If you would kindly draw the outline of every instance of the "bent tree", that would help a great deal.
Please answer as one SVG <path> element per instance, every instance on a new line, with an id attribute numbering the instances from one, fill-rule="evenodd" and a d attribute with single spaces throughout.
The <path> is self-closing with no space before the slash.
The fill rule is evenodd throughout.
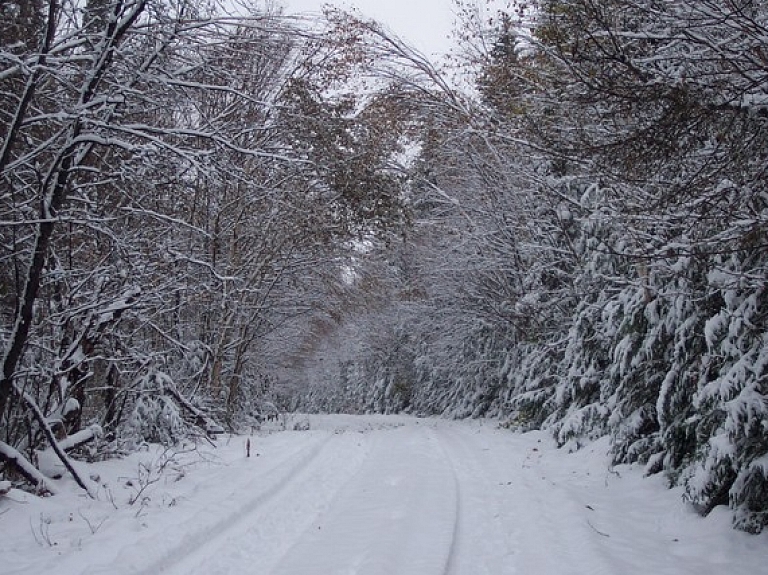
<path id="1" fill-rule="evenodd" d="M 280 43 L 290 49 L 289 30 L 268 13 L 256 13 L 237 22 L 208 11 L 208 3 L 191 0 L 169 4 L 156 0 L 101 0 L 97 1 L 41 0 L 34 2 L 3 2 L 0 47 L 0 98 L 2 102 L 0 154 L 0 201 L 2 245 L 3 350 L 0 386 L 1 456 L 34 483 L 42 483 L 26 462 L 46 440 L 72 472 L 65 453 L 56 440 L 81 430 L 84 413 L 110 430 L 127 413 L 133 396 L 121 387 L 121 376 L 130 378 L 168 352 L 158 341 L 190 349 L 167 328 L 171 317 L 178 319 L 174 275 L 188 273 L 181 260 L 200 261 L 191 250 L 197 241 L 216 235 L 189 215 L 196 182 L 252 182 L 257 159 L 277 165 L 288 160 L 267 137 L 246 139 L 243 133 L 264 131 L 265 118 L 246 127 L 230 110 L 266 108 L 269 97 L 232 80 L 239 70 L 216 70 L 215 47 L 237 45 L 242 53 L 269 54 L 266 47 Z M 286 54 L 262 66 L 262 84 L 279 85 Z M 203 106 L 219 94 L 220 106 Z"/>
<path id="2" fill-rule="evenodd" d="M 3 2 L 0 85 L 2 140 L 0 205 L 2 332 L 4 349 L 0 399 L 0 458 L 42 489 L 49 488 L 30 463 L 47 444 L 72 471 L 65 451 L 101 433 L 117 449 L 150 440 L 177 441 L 188 429 L 211 430 L 214 418 L 232 425 L 255 408 L 271 381 L 265 359 L 280 328 L 318 305 L 318 285 L 337 272 L 338 247 L 370 230 L 401 224 L 400 176 L 388 169 L 371 114 L 322 92 L 324 82 L 355 62 L 343 60 L 336 38 L 297 30 L 294 23 L 262 8 L 234 19 L 214 2 L 187 0 L 170 4 L 161 0 L 40 0 L 31 3 Z"/>

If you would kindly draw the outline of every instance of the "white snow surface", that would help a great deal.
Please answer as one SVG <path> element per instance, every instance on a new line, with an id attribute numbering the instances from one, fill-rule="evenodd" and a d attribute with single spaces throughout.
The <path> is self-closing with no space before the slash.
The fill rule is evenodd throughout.
<path id="1" fill-rule="evenodd" d="M 682 500 L 680 489 L 667 490 L 661 477 L 643 478 L 641 466 L 608 467 L 607 440 L 600 440 L 572 454 L 556 449 L 550 436 L 540 432 L 514 434 L 489 421 L 451 421 L 389 416 L 295 416 L 287 425 L 308 420 L 310 430 L 263 432 L 250 436 L 220 437 L 217 444 L 183 452 L 155 447 L 129 457 L 83 467 L 101 486 L 97 500 L 88 499 L 69 479 L 58 480 L 58 495 L 42 499 L 14 489 L 0 499 L 0 574 L 8 574 L 329 575 L 519 575 L 750 574 L 766 572 L 768 534 L 755 536 L 731 530 L 729 511 L 717 508 L 708 518 L 700 518 Z M 245 441 L 251 441 L 251 458 L 245 457 Z"/>

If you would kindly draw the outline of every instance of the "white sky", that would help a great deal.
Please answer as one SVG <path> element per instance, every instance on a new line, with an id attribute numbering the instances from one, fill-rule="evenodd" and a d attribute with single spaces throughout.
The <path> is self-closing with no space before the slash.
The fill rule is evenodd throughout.
<path id="1" fill-rule="evenodd" d="M 286 8 L 286 13 L 309 13 L 320 12 L 324 4 L 332 4 L 344 9 L 355 8 L 364 16 L 375 19 L 387 26 L 390 30 L 427 55 L 436 55 L 446 53 L 451 45 L 450 36 L 454 20 L 454 8 L 452 0 L 279 0 Z"/>

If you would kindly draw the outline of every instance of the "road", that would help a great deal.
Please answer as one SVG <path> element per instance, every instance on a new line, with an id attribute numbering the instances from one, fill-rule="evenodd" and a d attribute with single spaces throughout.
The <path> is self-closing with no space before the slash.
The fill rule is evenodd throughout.
<path id="1" fill-rule="evenodd" d="M 546 433 L 515 435 L 490 422 L 452 422 L 406 418 L 330 416 L 313 419 L 311 431 L 276 433 L 267 437 L 252 437 L 254 456 L 245 458 L 240 437 L 220 447 L 217 463 L 185 472 L 180 479 L 157 481 L 141 508 L 120 509 L 89 537 L 81 537 L 75 550 L 74 536 L 53 555 L 36 557 L 14 572 L 165 575 L 555 575 L 602 574 L 750 572 L 764 549 L 765 538 L 751 538 L 723 529 L 722 522 L 704 522 L 683 505 L 678 494 L 664 489 L 660 479 L 643 479 L 635 470 L 609 470 L 603 441 L 571 456 L 555 448 Z M 718 554 L 707 551 L 717 544 Z"/>

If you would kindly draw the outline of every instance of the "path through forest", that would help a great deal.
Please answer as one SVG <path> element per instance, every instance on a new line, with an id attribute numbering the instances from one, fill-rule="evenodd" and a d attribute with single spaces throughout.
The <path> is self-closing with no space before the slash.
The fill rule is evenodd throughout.
<path id="1" fill-rule="evenodd" d="M 88 501 L 73 490 L 42 501 L 14 490 L 11 501 L 0 501 L 0 573 L 223 575 L 508 575 L 754 573 L 760 570 L 768 543 L 766 536 L 751 536 L 729 530 L 727 512 L 702 520 L 682 503 L 679 490 L 666 491 L 661 478 L 642 479 L 640 469 L 608 467 L 604 440 L 571 455 L 555 449 L 546 433 L 514 434 L 488 422 L 453 422 L 397 417 L 324 416 L 310 418 L 310 431 L 289 431 L 252 437 L 252 457 L 245 458 L 244 438 L 222 439 L 220 446 L 193 465 L 193 454 L 146 453 L 144 480 L 134 459 L 101 463 L 98 470 L 104 489 L 99 502 Z"/>

